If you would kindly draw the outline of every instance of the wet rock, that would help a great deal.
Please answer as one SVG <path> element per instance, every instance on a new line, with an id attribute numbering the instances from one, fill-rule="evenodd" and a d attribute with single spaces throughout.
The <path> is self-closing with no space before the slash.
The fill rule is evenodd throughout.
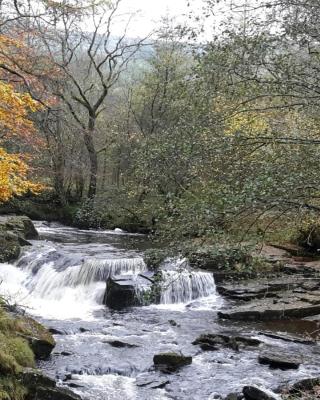
<path id="1" fill-rule="evenodd" d="M 246 400 L 281 400 L 281 396 L 280 396 L 269 390 L 256 386 L 245 386 L 243 389 L 243 393 Z"/>
<path id="2" fill-rule="evenodd" d="M 74 354 L 71 352 L 66 351 L 62 351 L 60 354 L 63 356 L 70 356 Z"/>
<path id="3" fill-rule="evenodd" d="M 19 379 L 22 383 L 28 390 L 28 394 L 25 400 L 81 400 L 80 396 L 77 395 L 67 389 L 57 387 L 55 381 L 49 377 L 37 370 L 29 369 L 25 369 L 20 375 Z"/>
<path id="4" fill-rule="evenodd" d="M 29 389 L 33 389 L 39 386 L 48 387 L 48 388 L 52 388 L 56 387 L 56 383 L 55 380 L 47 376 L 41 372 L 41 371 L 29 368 L 25 368 L 21 373 L 19 377 L 24 386 L 28 387 Z"/>
<path id="5" fill-rule="evenodd" d="M 290 388 L 290 393 L 298 393 L 302 391 L 312 391 L 315 386 L 319 386 L 320 384 L 320 379 L 319 377 L 317 378 L 307 378 L 297 382 Z"/>
<path id="6" fill-rule="evenodd" d="M 263 301 L 256 301 L 249 305 L 241 306 L 229 310 L 218 312 L 219 319 L 220 318 L 235 320 L 253 321 L 260 320 L 277 320 L 293 318 L 302 318 L 320 313 L 320 305 L 312 305 L 309 303 L 304 301 L 298 300 L 294 297 L 290 296 L 290 292 L 288 297 L 283 297 L 276 302 L 276 303 L 267 299 Z"/>
<path id="7" fill-rule="evenodd" d="M 192 363 L 192 357 L 190 356 L 185 356 L 181 354 L 172 352 L 167 352 L 169 353 L 163 353 L 157 354 L 153 357 L 153 361 L 156 368 L 164 372 L 173 372 L 184 366 L 189 365 Z"/>
<path id="8" fill-rule="evenodd" d="M 282 341 L 297 343 L 307 345 L 313 345 L 317 342 L 316 341 L 312 340 L 309 340 L 298 337 L 293 336 L 285 334 L 276 334 L 272 332 L 259 332 L 259 335 L 263 335 L 274 339 L 284 340 Z"/>
<path id="9" fill-rule="evenodd" d="M 108 341 L 104 341 L 104 343 L 107 343 L 113 347 L 118 348 L 131 348 L 140 347 L 137 345 L 128 343 L 120 341 L 121 340 L 106 340 Z"/>
<path id="10" fill-rule="evenodd" d="M 142 378 L 137 378 L 136 383 L 136 384 L 138 387 L 142 387 L 150 389 L 159 389 L 164 388 L 168 383 L 169 385 L 170 381 L 166 379 L 155 379 L 151 377 L 147 378 L 140 377 Z"/>
<path id="11" fill-rule="evenodd" d="M 80 333 L 85 333 L 90 331 L 90 330 L 83 327 L 80 327 L 79 330 Z"/>
<path id="12" fill-rule="evenodd" d="M 29 240 L 36 239 L 39 237 L 38 233 L 33 224 L 33 223 L 29 217 L 25 216 L 15 216 L 11 217 L 8 217 L 5 223 L 6 228 L 11 231 L 25 239 Z"/>
<path id="13" fill-rule="evenodd" d="M 48 330 L 51 334 L 56 335 L 63 335 L 66 333 L 62 331 L 55 328 L 49 328 Z"/>
<path id="14" fill-rule="evenodd" d="M 171 326 L 176 327 L 180 327 L 180 326 L 177 322 L 173 320 L 170 320 L 168 321 Z"/>
<path id="15" fill-rule="evenodd" d="M 2 230 L 0 230 L 0 262 L 2 263 L 12 261 L 18 258 L 20 254 L 20 245 L 18 236 L 10 232 Z"/>
<path id="16" fill-rule="evenodd" d="M 224 399 L 225 400 L 240 400 L 244 399 L 244 395 L 241 393 L 231 393 L 227 395 Z"/>
<path id="17" fill-rule="evenodd" d="M 35 392 L 32 396 L 35 394 L 36 397 L 31 397 L 26 399 L 29 400 L 35 400 L 33 399 L 42 400 L 81 400 L 81 397 L 74 393 L 68 389 L 55 387 L 56 388 L 49 388 L 43 387 L 39 386 L 41 387 L 37 387 Z"/>
<path id="18" fill-rule="evenodd" d="M 51 333 L 42 325 L 33 319 L 27 316 L 22 316 L 17 319 L 17 329 L 20 336 L 24 338 L 28 341 L 30 346 L 34 353 L 36 359 L 47 359 L 50 355 L 56 344 L 54 339 Z"/>
<path id="19" fill-rule="evenodd" d="M 273 368 L 277 368 L 285 370 L 290 369 L 298 369 L 302 361 L 300 357 L 291 354 L 287 354 L 283 353 L 282 349 L 279 348 L 278 350 L 269 350 L 262 352 L 259 356 L 259 364 L 266 364 Z"/>
<path id="20" fill-rule="evenodd" d="M 110 277 L 107 282 L 107 286 L 104 298 L 104 304 L 111 308 L 118 309 L 133 306 L 143 305 L 145 301 L 143 295 L 139 295 L 139 293 L 147 292 L 151 292 L 154 284 L 154 273 L 142 273 L 137 276 L 127 275 L 119 275 Z"/>
<path id="21" fill-rule="evenodd" d="M 200 345 L 201 349 L 205 351 L 213 351 L 218 349 L 221 347 L 226 347 L 231 348 L 234 350 L 238 350 L 242 347 L 247 346 L 258 346 L 262 343 L 257 339 L 247 337 L 237 336 L 231 336 L 219 334 L 203 334 L 198 337 L 192 344 L 196 345 Z"/>

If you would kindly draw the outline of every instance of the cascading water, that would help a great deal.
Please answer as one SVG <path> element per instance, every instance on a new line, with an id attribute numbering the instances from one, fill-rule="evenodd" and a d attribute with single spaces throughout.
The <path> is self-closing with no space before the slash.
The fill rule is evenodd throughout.
<path id="1" fill-rule="evenodd" d="M 41 322 L 61 333 L 56 336 L 57 345 L 50 359 L 39 366 L 49 375 L 58 379 L 65 385 L 69 385 L 86 400 L 151 400 L 166 400 L 174 398 L 178 400 L 207 400 L 216 398 L 217 391 L 222 399 L 229 393 L 238 391 L 246 384 L 258 381 L 267 387 L 276 386 L 297 378 L 304 378 L 311 371 L 297 370 L 285 371 L 272 375 L 269 370 L 258 364 L 255 351 L 237 352 L 227 349 L 201 353 L 192 343 L 197 337 L 205 332 L 220 332 L 225 328 L 215 321 L 215 312 L 221 303 L 215 289 L 214 277 L 208 272 L 191 270 L 185 260 L 167 260 L 163 267 L 162 279 L 159 283 L 162 288 L 160 304 L 147 307 L 135 307 L 119 312 L 102 306 L 102 299 L 106 286 L 105 280 L 111 275 L 125 274 L 133 276 L 142 273 L 148 278 L 141 254 L 148 245 L 143 237 L 126 235 L 122 232 L 111 232 L 83 231 L 54 224 L 41 223 L 36 225 L 43 240 L 32 242 L 33 246 L 25 249 L 16 264 L 0 264 L 0 293 L 9 296 L 11 301 L 28 307 L 28 311 L 40 318 Z M 163 375 L 152 368 L 152 360 L 155 353 L 173 351 L 193 356 L 192 365 L 183 368 L 177 374 Z M 299 344 L 285 344 L 295 351 L 299 351 Z M 318 366 L 313 366 L 315 377 L 319 374 Z M 114 341 L 122 343 L 124 347 L 111 345 Z M 236 334 L 242 329 L 237 325 Z"/>
<path id="2" fill-rule="evenodd" d="M 160 302 L 163 304 L 187 303 L 196 299 L 206 297 L 215 294 L 216 290 L 214 278 L 212 274 L 206 272 L 192 271 L 185 269 L 184 270 L 174 271 L 162 271 L 163 280 L 161 296 Z"/>
<path id="3" fill-rule="evenodd" d="M 34 244 L 34 246 L 24 252 L 15 265 L 7 264 L 0 269 L 0 279 L 2 283 L 0 287 L 0 292 L 18 303 L 30 308 L 31 312 L 41 315 L 49 316 L 57 318 L 87 318 L 101 306 L 105 290 L 105 283 L 109 276 L 129 273 L 134 275 L 147 270 L 142 257 L 123 257 L 106 259 L 87 257 L 83 254 L 76 253 L 66 254 L 65 249 L 59 249 L 48 243 Z"/>

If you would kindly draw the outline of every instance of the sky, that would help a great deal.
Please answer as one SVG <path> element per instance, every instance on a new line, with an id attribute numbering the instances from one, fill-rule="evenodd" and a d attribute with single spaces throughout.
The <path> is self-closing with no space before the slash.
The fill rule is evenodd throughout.
<path id="1" fill-rule="evenodd" d="M 186 15 L 191 10 L 195 11 L 200 8 L 203 0 L 129 0 L 122 0 L 121 11 L 130 13 L 139 11 L 139 14 L 130 25 L 130 36 L 143 36 L 159 26 L 162 16 L 176 17 L 179 23 L 186 20 Z M 191 7 L 187 7 L 188 1 L 191 5 Z"/>

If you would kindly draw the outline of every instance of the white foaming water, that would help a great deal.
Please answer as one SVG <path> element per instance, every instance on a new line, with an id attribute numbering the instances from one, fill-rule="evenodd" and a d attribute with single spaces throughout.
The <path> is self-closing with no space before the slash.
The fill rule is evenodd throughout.
<path id="1" fill-rule="evenodd" d="M 199 271 L 190 271 L 186 269 L 175 271 L 163 271 L 162 274 L 164 281 L 162 287 L 161 300 L 161 304 L 180 304 L 187 303 L 199 298 L 204 298 L 215 294 L 216 288 L 213 275 L 210 273 Z"/>
<path id="2" fill-rule="evenodd" d="M 121 399 L 130 400 L 137 400 L 139 395 L 135 383 L 136 379 L 134 378 L 111 374 L 98 376 L 83 374 L 85 375 L 73 375 L 72 377 L 75 382 L 80 384 L 86 388 L 90 389 L 90 394 L 86 393 L 86 399 L 95 400 L 98 398 L 102 400 L 117 400 Z M 152 389 L 152 400 L 164 400 L 168 399 L 164 390 L 162 389 Z M 74 389 L 74 391 L 80 395 L 83 394 L 81 389 Z"/>
<path id="3" fill-rule="evenodd" d="M 117 274 L 130 273 L 134 275 L 145 270 L 146 266 L 141 257 L 110 259 L 104 260 L 92 258 L 79 260 L 81 264 L 68 266 L 71 259 L 58 251 L 53 247 L 46 244 L 42 247 L 34 247 L 24 253 L 17 262 L 17 266 L 9 264 L 0 264 L 0 293 L 7 297 L 9 301 L 27 307 L 29 312 L 46 318 L 91 320 L 95 311 L 101 309 L 107 279 L 110 275 Z"/>

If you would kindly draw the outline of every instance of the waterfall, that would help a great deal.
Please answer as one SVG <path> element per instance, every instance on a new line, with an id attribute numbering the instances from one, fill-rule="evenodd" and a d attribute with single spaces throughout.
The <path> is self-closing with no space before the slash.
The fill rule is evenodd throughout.
<path id="1" fill-rule="evenodd" d="M 163 279 L 161 295 L 161 304 L 171 304 L 186 303 L 199 298 L 207 297 L 214 294 L 216 290 L 214 278 L 211 273 L 199 271 L 191 271 L 187 269 L 180 269 L 182 270 L 164 271 L 162 273 Z"/>
<path id="2" fill-rule="evenodd" d="M 0 273 L 0 293 L 11 299 L 11 301 L 30 308 L 30 312 L 39 315 L 45 315 L 54 318 L 91 318 L 93 311 L 102 308 L 107 278 L 112 275 L 130 274 L 134 276 L 147 269 L 142 257 L 135 256 L 129 257 L 119 253 L 118 258 L 113 254 L 102 255 L 106 258 L 95 258 L 80 252 L 65 251 L 67 249 L 45 243 L 41 243 L 25 250 L 15 265 L 9 264 L 1 264 Z"/>

